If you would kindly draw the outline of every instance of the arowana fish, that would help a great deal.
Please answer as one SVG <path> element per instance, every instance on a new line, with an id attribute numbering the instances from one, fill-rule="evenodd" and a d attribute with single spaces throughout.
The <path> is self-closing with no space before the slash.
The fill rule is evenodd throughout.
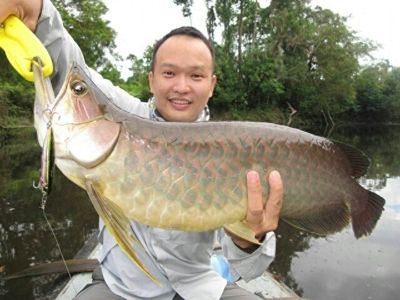
<path id="1" fill-rule="evenodd" d="M 281 219 L 309 231 L 320 234 L 335 232 L 352 222 L 354 234 L 357 238 L 371 233 L 381 215 L 385 200 L 360 186 L 355 179 L 364 174 L 369 164 L 368 159 L 354 148 L 293 128 L 267 123 L 243 122 L 211 122 L 189 123 L 156 122 L 128 114 L 117 107 L 98 89 L 87 74 L 77 65 L 73 65 L 58 96 L 52 101 L 46 101 L 46 88 L 40 75 L 40 68 L 35 67 L 37 98 L 35 110 L 35 120 L 40 145 L 45 145 L 49 124 L 53 131 L 56 165 L 73 182 L 86 189 L 98 213 L 123 250 L 150 277 L 154 279 L 136 255 L 139 245 L 129 226 L 128 220 L 133 220 L 150 226 L 191 231 L 204 231 L 224 227 L 237 232 L 243 229 L 247 206 L 246 173 L 250 170 L 257 170 L 263 179 L 273 169 L 280 171 L 285 187 Z M 268 194 L 268 185 L 263 181 L 264 196 Z"/>

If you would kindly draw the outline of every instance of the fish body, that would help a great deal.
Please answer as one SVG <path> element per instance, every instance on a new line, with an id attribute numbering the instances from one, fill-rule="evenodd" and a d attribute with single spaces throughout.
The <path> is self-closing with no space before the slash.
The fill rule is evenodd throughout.
<path id="1" fill-rule="evenodd" d="M 35 121 L 40 145 L 45 144 L 49 123 L 52 127 L 56 165 L 71 180 L 86 190 L 97 212 L 124 252 L 153 280 L 158 281 L 140 261 L 145 252 L 132 231 L 128 221 L 133 220 L 150 226 L 187 231 L 204 231 L 225 227 L 236 233 L 242 230 L 247 209 L 246 173 L 250 170 L 257 170 L 263 179 L 274 169 L 280 171 L 284 184 L 284 196 L 281 218 L 294 226 L 322 235 L 335 232 L 352 223 L 354 233 L 357 238 L 371 233 L 383 211 L 384 199 L 359 185 L 355 179 L 366 173 L 369 162 L 367 158 L 354 148 L 290 127 L 267 123 L 245 122 L 204 122 L 190 123 L 154 122 L 125 112 L 110 101 L 106 95 L 94 85 L 89 76 L 78 65 L 73 65 L 60 92 L 54 100 L 46 102 L 45 87 L 39 83 L 36 88 Z M 263 195 L 269 194 L 266 180 L 262 180 Z"/>
<path id="2" fill-rule="evenodd" d="M 73 66 L 62 90 L 55 101 L 53 113 L 57 118 L 52 121 L 55 143 L 56 165 L 69 178 L 83 188 L 89 179 L 101 195 L 119 207 L 130 220 L 157 227 L 194 231 L 210 230 L 245 219 L 247 204 L 246 173 L 250 170 L 257 170 L 263 179 L 273 169 L 280 171 L 285 185 L 284 200 L 281 217 L 289 222 L 306 227 L 315 232 L 331 231 L 338 227 L 347 225 L 352 216 L 367 214 L 367 219 L 358 224 L 353 218 L 353 226 L 357 237 L 370 233 L 383 209 L 383 199 L 360 186 L 355 179 L 365 173 L 369 163 L 367 158 L 351 147 L 290 127 L 268 123 L 244 122 L 210 122 L 190 123 L 156 122 L 117 110 L 107 98 L 78 66 Z M 268 185 L 263 181 L 264 196 L 268 194 Z"/>

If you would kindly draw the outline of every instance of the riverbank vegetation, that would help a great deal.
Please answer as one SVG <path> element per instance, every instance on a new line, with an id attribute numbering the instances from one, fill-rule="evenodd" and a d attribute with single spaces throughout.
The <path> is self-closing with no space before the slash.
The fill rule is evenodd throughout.
<path id="1" fill-rule="evenodd" d="M 302 127 L 312 124 L 332 124 L 353 122 L 362 123 L 400 123 L 400 68 L 391 66 L 389 61 L 376 61 L 369 59 L 369 64 L 362 64 L 376 47 L 373 41 L 364 39 L 351 30 L 346 23 L 346 18 L 324 8 L 311 6 L 308 0 L 271 0 L 269 6 L 261 8 L 256 0 L 206 0 L 207 12 L 207 33 L 216 50 L 216 70 L 218 84 L 210 105 L 213 119 L 241 119 L 274 122 Z M 88 64 L 115 83 L 141 99 L 146 100 L 150 97 L 147 81 L 147 73 L 150 67 L 152 45 L 149 46 L 141 58 L 133 55 L 123 58 L 116 53 L 115 32 L 104 18 L 107 8 L 103 1 L 89 0 L 54 0 L 62 15 L 67 29 L 81 47 Z M 15 126 L 31 123 L 34 91 L 30 83 L 25 82 L 11 69 L 2 52 L 0 59 L 0 126 Z M 184 15 L 190 18 L 193 0 L 172 0 L 175 4 L 180 6 Z M 131 75 L 124 80 L 115 64 L 122 61 L 130 64 Z"/>

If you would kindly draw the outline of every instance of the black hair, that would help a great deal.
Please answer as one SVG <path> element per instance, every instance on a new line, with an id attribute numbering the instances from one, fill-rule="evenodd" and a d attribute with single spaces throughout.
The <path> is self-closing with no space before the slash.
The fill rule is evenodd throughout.
<path id="1" fill-rule="evenodd" d="M 178 28 L 174 29 L 168 33 L 155 43 L 153 51 L 151 66 L 151 70 L 154 71 L 154 68 L 156 55 L 160 47 L 165 41 L 171 37 L 181 35 L 188 36 L 199 39 L 204 42 L 205 46 L 206 45 L 210 52 L 212 57 L 212 66 L 214 70 L 215 60 L 215 51 L 210 41 L 197 29 L 191 26 L 183 26 Z"/>

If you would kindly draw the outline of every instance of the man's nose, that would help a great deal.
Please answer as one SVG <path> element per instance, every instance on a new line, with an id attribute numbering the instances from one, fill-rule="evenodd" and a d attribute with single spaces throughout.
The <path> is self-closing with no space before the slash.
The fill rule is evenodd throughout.
<path id="1" fill-rule="evenodd" d="M 174 85 L 173 90 L 174 88 L 174 92 L 181 93 L 185 93 L 189 91 L 190 90 L 190 86 L 189 81 L 187 77 L 183 75 L 179 76 L 177 76 Z"/>

